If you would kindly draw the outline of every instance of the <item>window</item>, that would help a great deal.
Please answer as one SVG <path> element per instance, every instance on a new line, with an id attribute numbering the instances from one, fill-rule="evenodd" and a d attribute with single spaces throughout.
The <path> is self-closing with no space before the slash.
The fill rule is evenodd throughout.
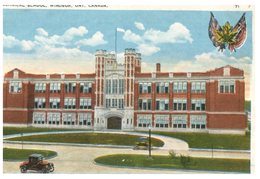
<path id="1" fill-rule="evenodd" d="M 74 83 L 68 82 L 70 83 L 65 83 L 65 93 L 75 93 L 76 89 L 76 83 Z"/>
<path id="2" fill-rule="evenodd" d="M 174 99 L 173 102 L 173 110 L 187 110 L 187 99 Z"/>
<path id="3" fill-rule="evenodd" d="M 80 98 L 80 109 L 91 109 L 91 98 Z"/>
<path id="4" fill-rule="evenodd" d="M 123 94 L 124 92 L 124 80 L 122 79 L 109 79 L 107 80 L 106 81 L 106 94 Z"/>
<path id="5" fill-rule="evenodd" d="M 173 89 L 174 93 L 186 93 L 187 91 L 187 82 L 174 82 L 173 85 Z"/>
<path id="6" fill-rule="evenodd" d="M 168 82 L 166 83 L 160 82 L 162 83 L 156 83 L 156 92 L 159 93 L 168 93 L 169 91 L 169 83 Z"/>
<path id="7" fill-rule="evenodd" d="M 190 117 L 191 119 L 190 124 L 192 129 L 205 129 L 206 127 L 206 115 L 191 115 Z"/>
<path id="8" fill-rule="evenodd" d="M 42 93 L 46 91 L 46 83 L 35 83 L 35 92 Z"/>
<path id="9" fill-rule="evenodd" d="M 139 92 L 140 94 L 145 93 L 151 93 L 151 83 L 139 83 Z"/>
<path id="10" fill-rule="evenodd" d="M 78 116 L 78 124 L 82 126 L 91 126 L 92 124 L 92 117 L 91 113 L 79 113 Z"/>
<path id="11" fill-rule="evenodd" d="M 157 99 L 156 102 L 156 110 L 169 110 L 169 100 L 167 99 Z"/>
<path id="12" fill-rule="evenodd" d="M 169 126 L 169 116 L 167 115 L 156 115 L 155 118 L 155 127 L 158 128 L 168 128 Z"/>
<path id="13" fill-rule="evenodd" d="M 205 101 L 206 103 L 205 99 L 193 99 L 191 100 L 192 106 L 192 110 L 195 111 L 205 111 Z"/>
<path id="14" fill-rule="evenodd" d="M 106 94 L 111 94 L 111 80 L 106 80 Z"/>
<path id="15" fill-rule="evenodd" d="M 152 116 L 150 115 L 138 115 L 137 118 L 138 118 L 137 121 L 138 127 L 149 128 L 147 127 L 152 126 Z"/>
<path id="16" fill-rule="evenodd" d="M 45 108 L 45 98 L 35 98 L 34 101 L 34 107 L 37 108 Z"/>
<path id="17" fill-rule="evenodd" d="M 10 82 L 9 87 L 9 92 L 12 93 L 20 93 L 22 90 L 22 83 L 20 82 Z"/>
<path id="18" fill-rule="evenodd" d="M 119 91 L 118 89 L 119 93 L 120 94 L 124 94 L 124 80 L 122 79 L 117 80 L 119 81 Z"/>
<path id="19" fill-rule="evenodd" d="M 41 112 L 34 112 L 33 115 L 33 124 L 45 124 L 45 113 Z"/>
<path id="20" fill-rule="evenodd" d="M 63 125 L 75 125 L 76 123 L 75 124 L 76 120 L 76 114 L 74 113 L 63 113 L 62 116 Z"/>
<path id="21" fill-rule="evenodd" d="M 187 128 L 187 115 L 173 115 L 172 118 L 172 127 L 175 128 Z"/>
<path id="22" fill-rule="evenodd" d="M 113 99 L 106 99 L 106 107 L 108 108 L 112 107 L 110 108 L 114 108 L 123 109 L 124 107 L 124 99 L 115 99 L 111 98 Z"/>
<path id="23" fill-rule="evenodd" d="M 137 106 L 139 106 L 139 110 L 151 110 L 152 100 L 150 99 L 139 99 L 138 101 L 139 105 Z"/>
<path id="24" fill-rule="evenodd" d="M 84 83 L 80 83 L 80 93 L 91 93 L 92 91 L 92 83 L 90 82 L 86 82 Z"/>
<path id="25" fill-rule="evenodd" d="M 235 93 L 235 81 L 222 80 L 220 81 L 219 82 L 219 93 Z"/>
<path id="26" fill-rule="evenodd" d="M 60 93 L 61 88 L 61 84 L 59 83 L 50 83 L 50 92 L 53 93 Z"/>
<path id="27" fill-rule="evenodd" d="M 118 89 L 117 91 L 118 87 L 118 80 L 117 79 L 113 79 L 112 82 L 112 94 L 117 94 L 117 93 Z"/>
<path id="28" fill-rule="evenodd" d="M 64 108 L 67 109 L 75 109 L 76 105 L 75 106 L 76 100 L 75 98 L 65 98 L 64 103 Z"/>
<path id="29" fill-rule="evenodd" d="M 48 124 L 53 125 L 59 125 L 60 123 L 60 113 L 48 113 L 47 116 Z"/>
<path id="30" fill-rule="evenodd" d="M 50 98 L 49 103 L 51 105 L 49 105 L 51 109 L 59 109 L 60 107 L 60 99 L 58 98 Z"/>
<path id="31" fill-rule="evenodd" d="M 206 89 L 206 83 L 204 82 L 193 82 L 191 83 L 192 87 L 192 93 L 205 93 Z"/>

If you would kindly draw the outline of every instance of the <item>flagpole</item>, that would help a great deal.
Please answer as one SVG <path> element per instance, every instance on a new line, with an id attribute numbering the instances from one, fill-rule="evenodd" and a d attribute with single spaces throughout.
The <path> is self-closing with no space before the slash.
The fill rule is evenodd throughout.
<path id="1" fill-rule="evenodd" d="M 117 27 L 115 30 L 115 58 L 117 61 Z"/>

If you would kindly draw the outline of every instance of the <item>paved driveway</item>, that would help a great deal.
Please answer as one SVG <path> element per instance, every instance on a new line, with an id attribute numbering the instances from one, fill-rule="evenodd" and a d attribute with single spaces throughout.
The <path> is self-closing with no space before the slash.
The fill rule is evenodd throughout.
<path id="1" fill-rule="evenodd" d="M 22 148 L 31 149 L 52 150 L 57 152 L 58 156 L 49 160 L 55 163 L 55 173 L 94 173 L 96 174 L 101 173 L 105 174 L 118 173 L 158 173 L 162 174 L 173 173 L 210 173 L 206 171 L 196 171 L 174 170 L 150 169 L 124 168 L 104 166 L 98 165 L 94 163 L 94 159 L 99 156 L 111 154 L 147 154 L 148 156 L 148 151 L 140 150 L 134 150 L 130 148 L 120 148 L 100 147 L 78 146 L 49 145 L 35 144 L 24 144 Z M 188 145 L 186 142 L 176 139 L 168 137 L 162 136 L 157 136 L 153 135 L 153 137 L 158 138 L 165 142 L 165 146 L 159 149 L 152 150 L 152 155 L 168 155 L 169 150 L 174 149 L 177 153 L 186 154 L 191 156 L 202 157 L 212 157 L 212 151 L 194 150 L 189 150 Z M 250 153 L 246 153 L 221 151 L 215 151 L 213 154 L 214 157 L 223 158 L 250 158 Z M 19 173 L 19 162 L 3 162 L 3 173 Z M 21 144 L 12 144 L 4 143 L 4 147 L 15 148 L 21 148 Z"/>

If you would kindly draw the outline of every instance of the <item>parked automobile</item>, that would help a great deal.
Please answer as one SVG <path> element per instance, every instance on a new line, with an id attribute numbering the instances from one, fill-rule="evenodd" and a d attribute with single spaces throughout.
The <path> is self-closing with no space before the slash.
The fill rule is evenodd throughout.
<path id="1" fill-rule="evenodd" d="M 149 146 L 148 138 L 146 137 L 140 137 L 138 141 L 137 140 L 136 144 L 133 149 L 136 150 L 148 150 Z"/>
<path id="2" fill-rule="evenodd" d="M 25 161 L 20 164 L 20 169 L 21 173 L 26 173 L 28 169 L 29 170 L 40 171 L 44 173 L 54 172 L 54 164 L 45 160 L 44 159 L 43 155 L 39 154 L 33 154 L 28 157 L 28 161 Z"/>

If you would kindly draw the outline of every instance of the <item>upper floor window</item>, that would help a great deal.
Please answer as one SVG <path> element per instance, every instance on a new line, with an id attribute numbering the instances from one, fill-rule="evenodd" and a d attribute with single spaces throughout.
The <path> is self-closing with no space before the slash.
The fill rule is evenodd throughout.
<path id="1" fill-rule="evenodd" d="M 91 98 L 81 98 L 80 101 L 80 109 L 91 109 Z"/>
<path id="2" fill-rule="evenodd" d="M 76 99 L 74 98 L 65 98 L 64 103 L 64 108 L 67 109 L 75 109 L 76 107 Z"/>
<path id="3" fill-rule="evenodd" d="M 167 81 L 166 83 L 162 82 L 160 83 L 156 83 L 156 92 L 159 93 L 168 93 L 169 91 L 169 84 Z"/>
<path id="4" fill-rule="evenodd" d="M 45 102 L 45 98 L 35 98 L 34 101 L 34 107 L 37 108 L 45 108 L 46 104 Z"/>
<path id="5" fill-rule="evenodd" d="M 173 89 L 174 93 L 186 93 L 187 91 L 187 82 L 174 82 L 173 85 Z"/>
<path id="6" fill-rule="evenodd" d="M 223 80 L 219 81 L 219 93 L 235 93 L 235 81 L 231 80 L 233 81 L 226 80 Z"/>
<path id="7" fill-rule="evenodd" d="M 139 92 L 140 94 L 145 93 L 151 93 L 151 83 L 139 83 Z"/>
<path id="8" fill-rule="evenodd" d="M 192 110 L 195 111 L 205 111 L 205 104 L 206 100 L 204 99 L 193 99 L 191 100 L 192 106 Z"/>
<path id="9" fill-rule="evenodd" d="M 157 99 L 156 102 L 156 110 L 169 110 L 169 100 L 167 99 Z"/>
<path id="10" fill-rule="evenodd" d="M 59 109 L 60 107 L 60 99 L 58 98 L 50 98 L 49 103 L 51 105 L 49 105 L 51 109 Z"/>
<path id="11" fill-rule="evenodd" d="M 22 90 L 22 82 L 10 82 L 9 87 L 9 92 L 14 93 L 20 93 Z"/>
<path id="12" fill-rule="evenodd" d="M 173 110 L 187 110 L 187 99 L 174 99 L 173 102 Z"/>
<path id="13" fill-rule="evenodd" d="M 46 90 L 46 83 L 35 83 L 35 92 L 45 92 Z"/>
<path id="14" fill-rule="evenodd" d="M 106 94 L 123 94 L 124 92 L 124 80 L 122 79 L 109 79 L 107 80 L 106 81 Z"/>
<path id="15" fill-rule="evenodd" d="M 152 106 L 151 108 L 152 104 L 152 100 L 150 99 L 139 99 L 138 102 L 139 110 L 151 110 Z"/>
<path id="16" fill-rule="evenodd" d="M 192 89 L 192 93 L 205 93 L 206 89 L 206 82 L 192 82 L 192 84 L 191 82 L 192 87 L 191 91 Z"/>
<path id="17" fill-rule="evenodd" d="M 60 83 L 52 82 L 54 83 L 50 83 L 50 92 L 53 93 L 60 93 L 61 88 L 61 84 Z"/>
<path id="18" fill-rule="evenodd" d="M 76 84 L 74 81 L 73 83 L 69 82 L 70 83 L 65 83 L 65 93 L 75 93 L 76 89 Z"/>
<path id="19" fill-rule="evenodd" d="M 80 93 L 91 93 L 92 91 L 92 83 L 90 82 L 86 82 L 84 83 L 80 83 Z"/>

